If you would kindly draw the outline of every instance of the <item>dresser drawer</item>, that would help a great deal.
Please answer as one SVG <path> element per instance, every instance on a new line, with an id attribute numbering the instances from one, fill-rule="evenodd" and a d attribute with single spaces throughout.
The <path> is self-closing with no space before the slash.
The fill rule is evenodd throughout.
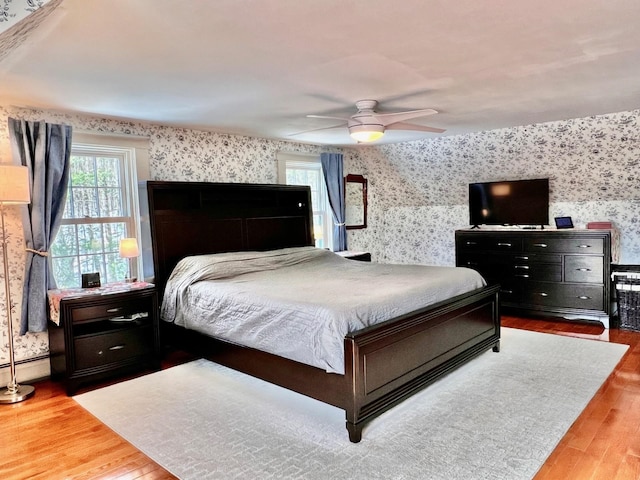
<path id="1" fill-rule="evenodd" d="M 76 338 L 74 342 L 75 346 L 75 357 L 76 369 L 84 369 L 96 367 L 122 361 L 136 357 L 149 355 L 154 352 L 153 334 L 151 325 L 144 326 L 89 336 Z"/>
<path id="2" fill-rule="evenodd" d="M 519 263 L 512 266 L 512 274 L 514 278 L 522 280 L 544 281 L 555 282 L 560 282 L 562 279 L 562 268 L 561 264 L 539 264 L 533 263 L 527 264 Z"/>
<path id="3" fill-rule="evenodd" d="M 523 300 L 525 303 L 543 306 L 592 310 L 604 310 L 604 287 L 592 285 L 580 285 L 558 284 L 542 282 L 531 282 L 523 296 Z"/>
<path id="4" fill-rule="evenodd" d="M 589 254 L 600 254 L 604 253 L 604 240 L 601 238 L 578 238 L 574 239 L 570 238 L 553 238 L 541 237 L 539 238 L 526 238 L 524 241 L 524 251 L 535 253 L 566 253 Z"/>
<path id="5" fill-rule="evenodd" d="M 483 251 L 506 252 L 520 252 L 522 249 L 522 239 L 514 236 L 504 235 L 506 236 L 496 235 L 489 236 L 481 235 L 466 235 L 459 238 L 459 248 L 463 251 Z"/>
<path id="6" fill-rule="evenodd" d="M 597 256 L 565 256 L 565 276 L 564 280 L 567 282 L 582 283 L 603 283 L 604 261 L 603 257 Z"/>
<path id="7" fill-rule="evenodd" d="M 146 298 L 132 299 L 128 301 L 116 300 L 109 302 L 100 301 L 95 304 L 71 309 L 71 319 L 73 323 L 81 322 L 91 320 L 97 320 L 135 314 L 136 313 L 150 313 L 153 305 L 151 297 Z"/>

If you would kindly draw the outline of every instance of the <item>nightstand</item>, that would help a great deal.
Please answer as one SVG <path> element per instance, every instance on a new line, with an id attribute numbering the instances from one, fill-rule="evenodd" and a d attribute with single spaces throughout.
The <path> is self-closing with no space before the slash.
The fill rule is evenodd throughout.
<path id="1" fill-rule="evenodd" d="M 50 311 L 49 332 L 51 376 L 64 381 L 68 395 L 72 396 L 81 384 L 104 379 L 142 369 L 160 369 L 160 349 L 157 293 L 153 285 L 142 282 L 128 284 L 109 284 L 97 289 L 54 290 L 49 292 Z"/>

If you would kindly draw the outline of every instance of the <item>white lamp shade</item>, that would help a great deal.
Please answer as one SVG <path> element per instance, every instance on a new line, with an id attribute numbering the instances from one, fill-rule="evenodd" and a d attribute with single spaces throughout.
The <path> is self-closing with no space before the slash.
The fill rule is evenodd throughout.
<path id="1" fill-rule="evenodd" d="M 28 204 L 30 201 L 30 194 L 28 168 L 24 166 L 6 165 L 0 165 L 0 203 L 7 204 Z"/>
<path id="2" fill-rule="evenodd" d="M 139 256 L 139 250 L 137 240 L 136 238 L 124 238 L 120 240 L 119 247 L 120 256 L 123 258 L 133 258 Z"/>

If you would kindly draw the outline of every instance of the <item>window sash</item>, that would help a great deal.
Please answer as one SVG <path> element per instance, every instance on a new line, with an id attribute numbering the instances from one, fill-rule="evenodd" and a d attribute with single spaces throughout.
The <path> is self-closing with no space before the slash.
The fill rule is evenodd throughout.
<path id="1" fill-rule="evenodd" d="M 59 255 L 51 255 L 57 282 L 62 287 L 80 286 L 82 273 L 100 271 L 103 283 L 118 281 L 137 276 L 138 272 L 143 270 L 138 266 L 141 259 L 120 259 L 118 248 L 119 239 L 126 237 L 138 237 L 139 216 L 137 202 L 137 189 L 135 149 L 101 145 L 83 144 L 73 144 L 71 157 L 91 157 L 94 179 L 87 178 L 87 184 L 74 185 L 71 178 L 67 193 L 67 205 L 65 205 L 65 216 L 61 221 L 60 229 L 68 235 L 66 248 L 56 248 L 57 241 L 63 241 L 59 235 L 54 242 L 52 252 L 59 251 Z M 93 197 L 94 205 L 89 207 L 93 214 L 80 216 L 77 210 L 83 208 L 74 203 L 74 191 L 79 189 L 94 190 L 88 196 Z M 103 182 L 96 177 L 100 168 L 99 158 L 114 159 L 117 163 L 117 175 Z M 120 204 L 115 208 L 107 208 L 106 212 L 101 211 L 101 200 L 108 204 L 108 197 L 99 196 L 109 189 L 120 190 L 117 200 Z M 82 235 L 82 226 L 88 227 L 85 232 L 90 232 L 91 227 L 100 227 L 100 231 L 94 230 L 98 244 L 94 249 L 83 249 L 82 244 L 87 240 Z M 109 216 L 110 212 L 115 215 Z"/>
<path id="2" fill-rule="evenodd" d="M 320 160 L 319 155 L 298 154 L 288 153 L 278 153 L 278 173 L 279 183 L 288 184 L 289 173 L 296 170 L 317 172 L 317 180 L 314 185 L 311 185 L 312 205 L 314 236 L 316 240 L 316 246 L 320 248 L 332 248 L 333 240 L 333 214 L 330 207 Z M 297 184 L 308 185 L 308 183 L 296 183 Z"/>

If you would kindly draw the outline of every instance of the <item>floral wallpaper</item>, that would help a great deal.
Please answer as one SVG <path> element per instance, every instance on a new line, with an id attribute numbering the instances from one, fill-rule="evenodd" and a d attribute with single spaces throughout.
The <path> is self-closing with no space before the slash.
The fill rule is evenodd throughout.
<path id="1" fill-rule="evenodd" d="M 262 139 L 175 128 L 158 125 L 93 117 L 79 114 L 61 113 L 11 107 L 0 105 L 0 162 L 7 163 L 11 157 L 7 121 L 9 117 L 72 125 L 75 131 L 98 133 L 143 136 L 149 138 L 149 155 L 151 180 L 209 181 L 253 183 L 277 183 L 277 168 L 276 153 L 280 151 L 306 153 L 319 153 L 323 151 L 340 151 L 312 145 Z M 7 230 L 10 234 L 9 254 L 10 262 L 10 280 L 15 332 L 19 323 L 24 267 L 24 255 L 22 227 L 19 207 L 11 207 L 7 212 Z M 41 357 L 48 354 L 48 334 L 44 332 L 15 337 L 16 360 Z M 7 345 L 6 334 L 6 319 L 4 313 L 0 313 L 0 345 Z M 0 364 L 8 362 L 8 350 L 4 346 L 0 348 Z M 0 312 L 4 312 L 6 303 L 4 288 L 0 292 Z"/>
<path id="2" fill-rule="evenodd" d="M 362 173 L 369 179 L 369 218 L 367 230 L 349 231 L 349 249 L 370 250 L 374 261 L 401 263 L 411 262 L 442 265 L 455 265 L 454 230 L 468 227 L 468 184 L 473 182 L 531 178 L 550 178 L 550 218 L 563 215 L 572 217 L 576 226 L 584 228 L 589 221 L 612 221 L 620 233 L 620 264 L 640 264 L 640 110 L 496 130 L 393 145 L 385 145 L 348 152 L 345 156 L 345 173 Z"/>
<path id="3" fill-rule="evenodd" d="M 468 227 L 467 184 L 478 181 L 550 177 L 551 216 L 570 215 L 578 228 L 590 221 L 612 220 L 620 232 L 620 263 L 640 264 L 640 110 L 620 113 L 399 144 L 344 149 L 345 173 L 362 174 L 368 179 L 368 216 L 366 229 L 348 231 L 349 249 L 371 251 L 374 261 L 454 265 L 454 230 Z M 8 162 L 10 157 L 7 117 L 71 124 L 75 131 L 142 136 L 149 138 L 150 176 L 156 180 L 214 181 L 274 183 L 277 177 L 276 151 L 318 153 L 322 151 L 341 151 L 326 147 L 168 127 L 160 125 L 101 118 L 78 114 L 25 109 L 0 105 L 0 162 Z M 14 319 L 19 318 L 24 260 L 22 231 L 18 206 L 7 210 L 7 228 L 9 232 L 10 274 Z M 15 337 L 17 360 L 45 357 L 49 351 L 47 333 Z M 0 313 L 0 363 L 7 363 L 6 320 Z M 0 311 L 4 312 L 6 298 L 0 289 Z"/>

